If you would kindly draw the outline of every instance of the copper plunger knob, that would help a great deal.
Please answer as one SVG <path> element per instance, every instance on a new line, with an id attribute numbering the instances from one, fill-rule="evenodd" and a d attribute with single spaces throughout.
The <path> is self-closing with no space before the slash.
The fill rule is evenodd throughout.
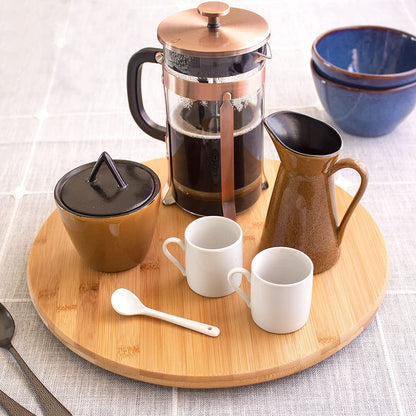
<path id="1" fill-rule="evenodd" d="M 213 2 L 206 2 L 199 5 L 197 9 L 200 14 L 204 16 L 208 17 L 208 23 L 207 28 L 218 28 L 220 25 L 219 17 L 227 15 L 230 10 L 230 8 L 227 3 L 211 1 Z"/>

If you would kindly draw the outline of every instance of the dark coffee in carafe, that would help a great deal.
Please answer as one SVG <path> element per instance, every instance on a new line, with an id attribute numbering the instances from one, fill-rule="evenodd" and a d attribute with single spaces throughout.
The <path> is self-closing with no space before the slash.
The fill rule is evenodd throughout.
<path id="1" fill-rule="evenodd" d="M 173 183 L 176 202 L 187 211 L 201 215 L 222 215 L 221 201 L 220 124 L 218 102 L 202 102 L 198 101 L 179 110 L 168 125 L 171 157 Z M 244 102 L 234 108 L 234 164 L 235 202 L 237 212 L 241 212 L 251 206 L 258 199 L 261 189 L 263 154 L 263 143 L 261 119 L 257 117 L 255 107 Z"/>

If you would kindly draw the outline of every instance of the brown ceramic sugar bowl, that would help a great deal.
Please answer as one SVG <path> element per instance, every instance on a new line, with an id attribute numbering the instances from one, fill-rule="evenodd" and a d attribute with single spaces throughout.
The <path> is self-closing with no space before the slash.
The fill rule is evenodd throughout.
<path id="1" fill-rule="evenodd" d="M 81 257 L 88 266 L 100 272 L 116 272 L 129 269 L 136 266 L 143 261 L 151 244 L 160 202 L 160 182 L 158 176 L 147 166 L 132 161 L 114 160 L 104 151 L 97 161 L 77 167 L 63 176 L 56 185 L 54 195 L 60 216 L 72 242 Z"/>

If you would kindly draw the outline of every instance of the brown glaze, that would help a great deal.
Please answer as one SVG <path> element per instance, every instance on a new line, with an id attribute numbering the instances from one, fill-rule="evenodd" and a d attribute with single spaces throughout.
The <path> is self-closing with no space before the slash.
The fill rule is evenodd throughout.
<path id="1" fill-rule="evenodd" d="M 158 213 L 160 198 L 160 191 L 148 206 L 124 215 L 109 217 L 91 217 L 73 214 L 58 205 L 58 211 L 73 244 L 81 257 L 89 267 L 102 272 L 116 272 L 129 269 L 136 266 L 144 260 L 151 243 Z"/>
<path id="2" fill-rule="evenodd" d="M 60 179 L 55 187 L 54 195 L 59 214 L 74 246 L 81 257 L 89 267 L 101 272 L 116 272 L 129 269 L 139 264 L 145 257 L 150 246 L 156 222 L 160 200 L 160 181 L 157 175 L 149 168 L 136 162 L 120 160 L 113 161 L 107 153 L 103 152 L 96 163 L 91 163 L 75 168 Z"/>
<path id="3" fill-rule="evenodd" d="M 286 246 L 296 248 L 306 253 L 314 262 L 314 273 L 320 273 L 332 267 L 338 259 L 340 252 L 340 246 L 347 223 L 366 189 L 368 178 L 367 168 L 360 161 L 348 158 L 338 160 L 342 145 L 342 139 L 337 131 L 325 123 L 302 114 L 290 112 L 279 112 L 266 117 L 264 121 L 265 126 L 272 139 L 281 160 L 266 219 L 260 245 L 260 250 L 273 246 Z M 352 168 L 360 174 L 361 182 L 358 190 L 340 223 L 338 224 L 333 173 L 344 168 Z"/>

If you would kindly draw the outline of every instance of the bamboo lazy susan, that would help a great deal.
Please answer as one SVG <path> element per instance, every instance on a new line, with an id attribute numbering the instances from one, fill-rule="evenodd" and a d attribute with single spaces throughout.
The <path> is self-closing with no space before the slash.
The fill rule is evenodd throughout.
<path id="1" fill-rule="evenodd" d="M 178 269 L 165 258 L 162 252 L 162 241 L 171 236 L 183 237 L 185 228 L 195 217 L 174 206 L 166 207 L 161 204 L 157 225 L 150 250 L 142 265 L 124 272 L 111 274 L 95 272 L 83 264 L 71 243 L 56 211 L 52 213 L 39 232 L 32 248 L 28 263 L 28 287 L 36 310 L 50 331 L 76 354 L 105 369 L 130 378 L 162 385 L 193 388 L 216 388 L 252 384 L 279 378 L 298 372 L 319 362 L 335 353 L 361 333 L 372 319 L 384 298 L 389 276 L 388 256 L 383 238 L 376 224 L 368 212 L 360 204 L 353 214 L 343 240 L 340 259 L 332 269 L 314 277 L 311 313 L 307 324 L 297 332 L 281 335 L 267 333 L 256 326 L 244 301 L 235 293 L 226 297 L 214 299 L 205 298 L 192 292 Z M 161 321 L 144 316 L 126 317 L 118 315 L 112 308 L 110 298 L 114 290 L 122 286 L 137 294 L 146 306 L 183 317 L 218 326 L 221 330 L 219 337 L 213 338 Z M 265 160 L 265 170 L 270 186 L 251 209 L 239 215 L 237 221 L 244 231 L 244 267 L 249 268 L 251 260 L 256 254 L 278 166 L 278 161 Z M 164 158 L 146 162 L 158 174 L 163 184 L 167 177 L 167 163 Z M 337 187 L 336 194 L 340 218 L 351 200 L 351 196 Z M 244 278 L 243 289 L 248 293 L 249 287 Z M 179 250 L 173 253 L 183 260 L 183 254 Z"/>

